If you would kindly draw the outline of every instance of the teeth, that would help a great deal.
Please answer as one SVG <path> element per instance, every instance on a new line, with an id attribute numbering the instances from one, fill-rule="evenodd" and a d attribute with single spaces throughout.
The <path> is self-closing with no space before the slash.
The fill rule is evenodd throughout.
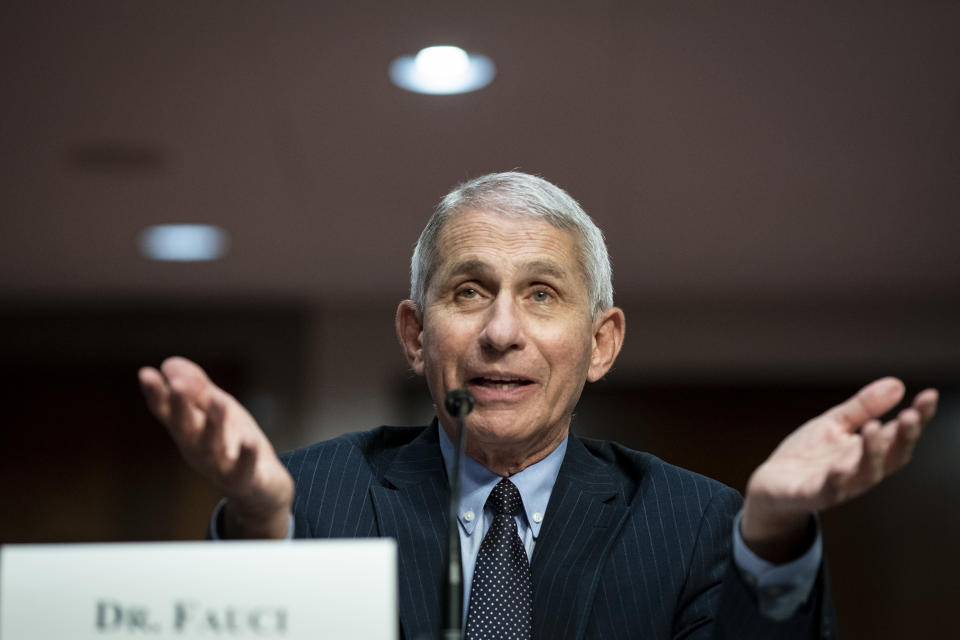
<path id="1" fill-rule="evenodd" d="M 499 390 L 508 390 L 520 385 L 526 384 L 526 381 L 518 379 L 494 378 L 477 378 L 476 381 L 483 386 Z"/>

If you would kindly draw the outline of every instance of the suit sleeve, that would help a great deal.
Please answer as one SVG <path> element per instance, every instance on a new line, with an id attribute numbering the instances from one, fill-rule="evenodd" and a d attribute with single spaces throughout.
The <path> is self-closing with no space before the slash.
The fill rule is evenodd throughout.
<path id="1" fill-rule="evenodd" d="M 825 640 L 835 638 L 835 622 L 827 591 L 825 573 L 822 566 L 809 599 L 790 617 L 781 621 L 774 621 L 761 613 L 755 593 L 741 576 L 732 559 L 732 521 L 743 500 L 736 491 L 725 487 L 713 496 L 703 512 L 694 545 L 689 558 L 687 578 L 677 603 L 673 626 L 673 637 L 677 640 L 742 640 L 746 639 Z"/>

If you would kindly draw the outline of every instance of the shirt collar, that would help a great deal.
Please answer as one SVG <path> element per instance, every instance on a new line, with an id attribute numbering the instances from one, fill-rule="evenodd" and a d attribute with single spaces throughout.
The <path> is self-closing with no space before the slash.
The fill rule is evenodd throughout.
<path id="1" fill-rule="evenodd" d="M 523 502 L 527 523 L 535 539 L 539 536 L 541 526 L 546 517 L 546 509 L 564 457 L 568 441 L 567 437 L 545 458 L 515 474 L 509 478 L 519 490 Z M 470 458 L 465 456 L 461 469 L 461 498 L 458 511 L 459 520 L 467 535 L 472 535 L 490 492 L 502 478 Z M 452 477 L 455 454 L 455 448 L 442 426 L 438 425 L 440 446 L 448 477 Z"/>

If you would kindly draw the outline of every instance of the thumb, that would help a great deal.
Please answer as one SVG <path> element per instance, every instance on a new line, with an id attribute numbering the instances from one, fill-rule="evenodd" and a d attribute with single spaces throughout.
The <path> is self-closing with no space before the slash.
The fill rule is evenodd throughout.
<path id="1" fill-rule="evenodd" d="M 836 420 L 849 432 L 855 431 L 868 421 L 879 417 L 897 405 L 902 399 L 905 393 L 904 384 L 899 379 L 892 377 L 886 377 L 874 381 L 864 387 L 849 399 L 826 412 L 825 416 Z"/>
<path id="2" fill-rule="evenodd" d="M 201 367 L 189 359 L 177 355 L 166 359 L 161 365 L 160 369 L 171 389 L 202 411 L 207 411 L 211 402 L 216 387 Z"/>

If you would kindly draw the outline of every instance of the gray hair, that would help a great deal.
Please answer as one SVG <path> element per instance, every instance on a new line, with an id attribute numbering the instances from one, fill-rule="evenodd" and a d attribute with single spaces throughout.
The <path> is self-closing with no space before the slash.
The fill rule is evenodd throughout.
<path id="1" fill-rule="evenodd" d="M 471 210 L 489 211 L 511 216 L 540 217 L 556 228 L 573 233 L 578 238 L 579 262 L 586 282 L 594 316 L 613 306 L 612 270 L 603 234 L 578 203 L 561 188 L 537 176 L 519 172 L 505 172 L 485 175 L 458 185 L 440 201 L 427 223 L 416 244 L 411 261 L 411 297 L 421 314 L 425 308 L 426 291 L 438 265 L 437 240 L 444 225 L 454 215 Z"/>

